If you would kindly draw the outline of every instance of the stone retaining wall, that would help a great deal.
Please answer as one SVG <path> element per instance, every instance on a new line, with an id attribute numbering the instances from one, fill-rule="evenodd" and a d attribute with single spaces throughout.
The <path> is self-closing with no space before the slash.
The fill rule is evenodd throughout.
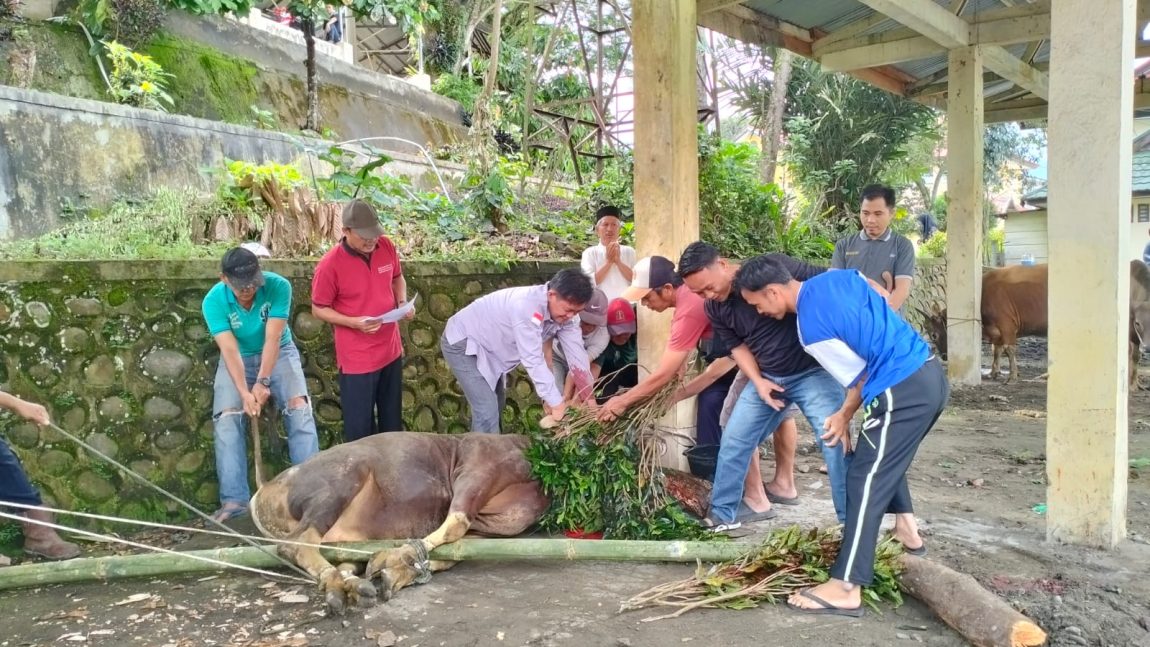
<path id="1" fill-rule="evenodd" d="M 218 278 L 217 262 L 150 262 L 0 263 L 0 383 L 4 389 L 47 406 L 59 425 L 155 482 L 209 510 L 217 503 L 211 424 L 212 382 L 219 354 L 199 314 L 202 297 Z M 477 264 L 409 264 L 405 269 L 411 294 L 421 295 L 416 320 L 402 324 L 406 350 L 404 400 L 405 421 L 409 430 L 455 433 L 465 431 L 464 400 L 439 354 L 438 339 L 448 317 L 476 297 L 503 287 L 543 282 L 562 266 L 556 264 L 523 263 L 506 272 Z M 161 519 L 181 515 L 174 506 L 58 434 L 5 413 L 0 416 L 0 433 L 10 442 L 49 501 L 64 507 L 142 519 Z M 301 352 L 323 447 L 338 441 L 341 433 L 339 398 L 330 328 L 310 315 L 310 284 L 314 263 L 270 261 L 265 267 L 290 279 L 294 289 L 291 327 Z M 509 380 L 505 425 L 516 430 L 524 419 L 537 419 L 543 414 L 530 382 L 517 371 Z M 275 474 L 287 461 L 279 420 L 265 420 L 260 426 L 266 440 L 264 455 L 268 474 Z"/>

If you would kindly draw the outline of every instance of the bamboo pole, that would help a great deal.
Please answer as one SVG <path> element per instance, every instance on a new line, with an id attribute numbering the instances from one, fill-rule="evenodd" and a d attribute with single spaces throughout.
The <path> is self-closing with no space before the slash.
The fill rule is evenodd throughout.
<path id="1" fill-rule="evenodd" d="M 512 539 L 465 539 L 436 548 L 430 554 L 431 559 L 450 561 L 481 560 L 534 561 L 549 560 L 661 562 L 720 562 L 733 560 L 758 549 L 758 544 L 734 542 L 586 540 L 539 538 Z M 132 555 L 80 558 L 58 562 L 44 562 L 7 567 L 0 571 L 0 590 L 95 580 L 106 581 L 118 579 L 206 572 L 222 570 L 219 565 L 195 559 L 201 557 L 238 565 L 259 568 L 274 568 L 282 565 L 273 554 L 251 547 L 231 547 L 188 552 L 186 557 L 155 553 Z M 403 546 L 407 541 L 393 540 L 336 544 L 322 550 L 324 557 L 333 562 L 366 561 L 376 551 Z"/>

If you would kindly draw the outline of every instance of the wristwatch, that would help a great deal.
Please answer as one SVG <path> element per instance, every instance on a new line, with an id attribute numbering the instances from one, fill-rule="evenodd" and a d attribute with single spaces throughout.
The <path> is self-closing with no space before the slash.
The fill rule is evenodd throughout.
<path id="1" fill-rule="evenodd" d="M 256 379 L 256 383 L 270 389 L 270 377 L 261 377 Z"/>

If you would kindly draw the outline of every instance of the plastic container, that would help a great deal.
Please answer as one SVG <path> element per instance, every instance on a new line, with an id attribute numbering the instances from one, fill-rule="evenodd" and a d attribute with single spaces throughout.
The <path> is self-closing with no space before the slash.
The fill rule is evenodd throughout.
<path id="1" fill-rule="evenodd" d="M 683 452 L 687 459 L 690 471 L 695 476 L 705 479 L 709 481 L 713 481 L 717 463 L 717 458 L 720 446 L 716 444 L 709 444 L 705 445 L 697 445 L 688 449 Z"/>

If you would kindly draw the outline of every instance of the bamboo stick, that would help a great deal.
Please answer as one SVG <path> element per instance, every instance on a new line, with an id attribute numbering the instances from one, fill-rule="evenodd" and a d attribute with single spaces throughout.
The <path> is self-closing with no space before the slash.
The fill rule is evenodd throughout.
<path id="1" fill-rule="evenodd" d="M 719 562 L 733 560 L 757 549 L 757 544 L 733 542 L 580 540 L 540 538 L 512 539 L 465 539 L 436 548 L 430 554 L 431 559 L 451 561 L 478 560 L 532 561 L 549 560 L 582 560 L 650 562 Z M 219 565 L 197 560 L 196 556 L 219 560 L 230 564 L 262 568 L 282 566 L 273 555 L 252 547 L 232 547 L 188 552 L 188 558 L 169 554 L 150 554 L 80 558 L 58 562 L 44 562 L 7 567 L 0 571 L 0 590 L 95 580 L 104 581 L 128 578 L 207 572 L 222 570 Z M 373 552 L 403 545 L 406 541 L 374 541 L 331 545 L 323 550 L 324 556 L 333 562 L 366 561 Z"/>

